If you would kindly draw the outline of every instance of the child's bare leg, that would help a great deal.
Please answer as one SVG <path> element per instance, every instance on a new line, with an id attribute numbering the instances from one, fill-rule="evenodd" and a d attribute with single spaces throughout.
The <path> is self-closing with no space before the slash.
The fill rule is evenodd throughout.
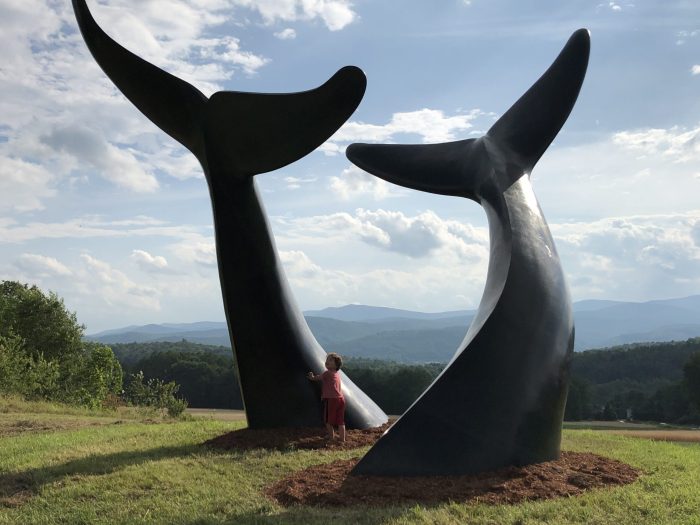
<path id="1" fill-rule="evenodd" d="M 335 436 L 334 431 L 334 426 L 327 422 L 326 427 L 328 434 L 328 439 L 333 440 Z"/>
<path id="2" fill-rule="evenodd" d="M 339 433 L 339 437 L 342 442 L 345 442 L 346 440 L 346 428 L 344 424 L 338 426 Z"/>

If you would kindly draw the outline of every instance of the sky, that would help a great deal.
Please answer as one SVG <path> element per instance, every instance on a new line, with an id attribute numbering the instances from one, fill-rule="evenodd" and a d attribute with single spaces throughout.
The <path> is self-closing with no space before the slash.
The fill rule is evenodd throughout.
<path id="1" fill-rule="evenodd" d="M 477 308 L 483 290 L 488 262 L 488 229 L 484 210 L 473 201 L 406 190 L 373 177 L 352 166 L 343 153 L 351 142 L 430 143 L 480 137 L 550 65 L 575 29 L 588 27 L 592 42 L 588 73 L 570 118 L 532 172 L 533 187 L 553 233 L 574 300 L 597 299 L 640 301 L 700 294 L 700 3 L 696 0 L 568 1 L 478 0 L 87 0 L 99 25 L 123 46 L 210 95 L 217 91 L 292 92 L 315 88 L 346 64 L 361 67 L 369 79 L 364 100 L 346 124 L 317 150 L 295 164 L 255 177 L 287 276 L 300 307 L 305 310 L 355 303 L 427 311 Z M 195 157 L 142 116 L 109 81 L 86 50 L 68 0 L 0 0 L 0 241 L 0 280 L 16 280 L 58 293 L 90 333 L 128 325 L 224 320 L 216 263 L 211 206 L 206 183 Z"/>

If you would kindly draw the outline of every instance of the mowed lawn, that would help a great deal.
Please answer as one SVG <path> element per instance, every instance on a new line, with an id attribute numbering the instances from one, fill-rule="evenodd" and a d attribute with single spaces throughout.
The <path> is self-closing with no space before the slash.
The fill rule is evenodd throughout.
<path id="1" fill-rule="evenodd" d="M 227 452 L 202 447 L 204 440 L 243 426 L 244 422 L 199 418 L 189 421 L 170 422 L 142 414 L 112 413 L 94 414 L 78 411 L 70 413 L 20 405 L 13 407 L 0 403 L 0 524 L 158 523 L 179 524 L 260 523 L 513 523 L 580 523 L 641 524 L 645 523 L 700 524 L 700 443 L 682 444 L 641 439 L 592 430 L 564 430 L 564 450 L 595 452 L 624 461 L 643 470 L 643 476 L 633 485 L 589 492 L 582 496 L 515 505 L 443 504 L 435 506 L 409 505 L 378 508 L 361 507 L 337 509 L 305 507 L 283 508 L 264 497 L 261 489 L 297 469 L 361 455 L 365 450 L 332 452 L 304 451 L 274 452 L 267 451 Z"/>

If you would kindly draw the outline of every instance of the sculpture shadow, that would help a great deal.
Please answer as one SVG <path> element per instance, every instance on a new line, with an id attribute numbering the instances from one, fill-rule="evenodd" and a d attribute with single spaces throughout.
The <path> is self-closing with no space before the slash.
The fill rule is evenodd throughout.
<path id="1" fill-rule="evenodd" d="M 159 460 L 201 455 L 206 450 L 200 445 L 188 445 L 184 446 L 168 446 L 142 450 L 120 452 L 109 454 L 96 454 L 72 460 L 58 465 L 28 469 L 20 472 L 0 474 L 0 507 L 15 507 L 23 504 L 41 491 L 42 487 L 63 479 L 84 475 L 107 475 L 131 466 L 139 465 L 148 461 Z"/>

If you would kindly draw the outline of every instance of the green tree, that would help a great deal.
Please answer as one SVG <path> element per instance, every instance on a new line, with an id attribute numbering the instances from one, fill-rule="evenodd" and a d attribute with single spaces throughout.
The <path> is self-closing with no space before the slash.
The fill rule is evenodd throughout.
<path id="1" fill-rule="evenodd" d="M 5 337 L 18 336 L 22 338 L 25 352 L 35 358 L 41 356 L 50 361 L 63 356 L 79 353 L 81 348 L 81 339 L 85 327 L 77 322 L 76 314 L 67 310 L 62 299 L 52 292 L 45 294 L 37 287 L 13 281 L 1 281 L 0 286 L 0 335 Z"/>
<path id="2" fill-rule="evenodd" d="M 99 407 L 109 394 L 117 395 L 121 393 L 123 377 L 122 367 L 115 357 L 110 347 L 96 342 L 84 342 L 78 354 L 61 360 L 61 380 L 62 390 L 58 397 L 65 402 L 94 407 Z"/>
<path id="3" fill-rule="evenodd" d="M 82 342 L 84 327 L 77 322 L 76 314 L 67 310 L 62 299 L 52 292 L 45 294 L 38 288 L 13 281 L 1 281 L 0 286 L 0 389 L 33 398 L 41 398 L 94 407 L 100 406 L 108 395 L 121 393 L 122 369 L 110 348 L 99 343 Z"/>
<path id="4" fill-rule="evenodd" d="M 13 335 L 7 336 L 0 335 L 0 392 L 19 394 L 29 398 L 55 398 L 59 390 L 59 381 L 60 371 L 57 363 L 48 361 L 41 356 L 33 357 L 25 352 L 23 340 L 18 336 Z"/>
<path id="5" fill-rule="evenodd" d="M 700 411 L 700 352 L 695 352 L 688 360 L 684 366 L 684 383 L 690 399 L 698 411 Z"/>

